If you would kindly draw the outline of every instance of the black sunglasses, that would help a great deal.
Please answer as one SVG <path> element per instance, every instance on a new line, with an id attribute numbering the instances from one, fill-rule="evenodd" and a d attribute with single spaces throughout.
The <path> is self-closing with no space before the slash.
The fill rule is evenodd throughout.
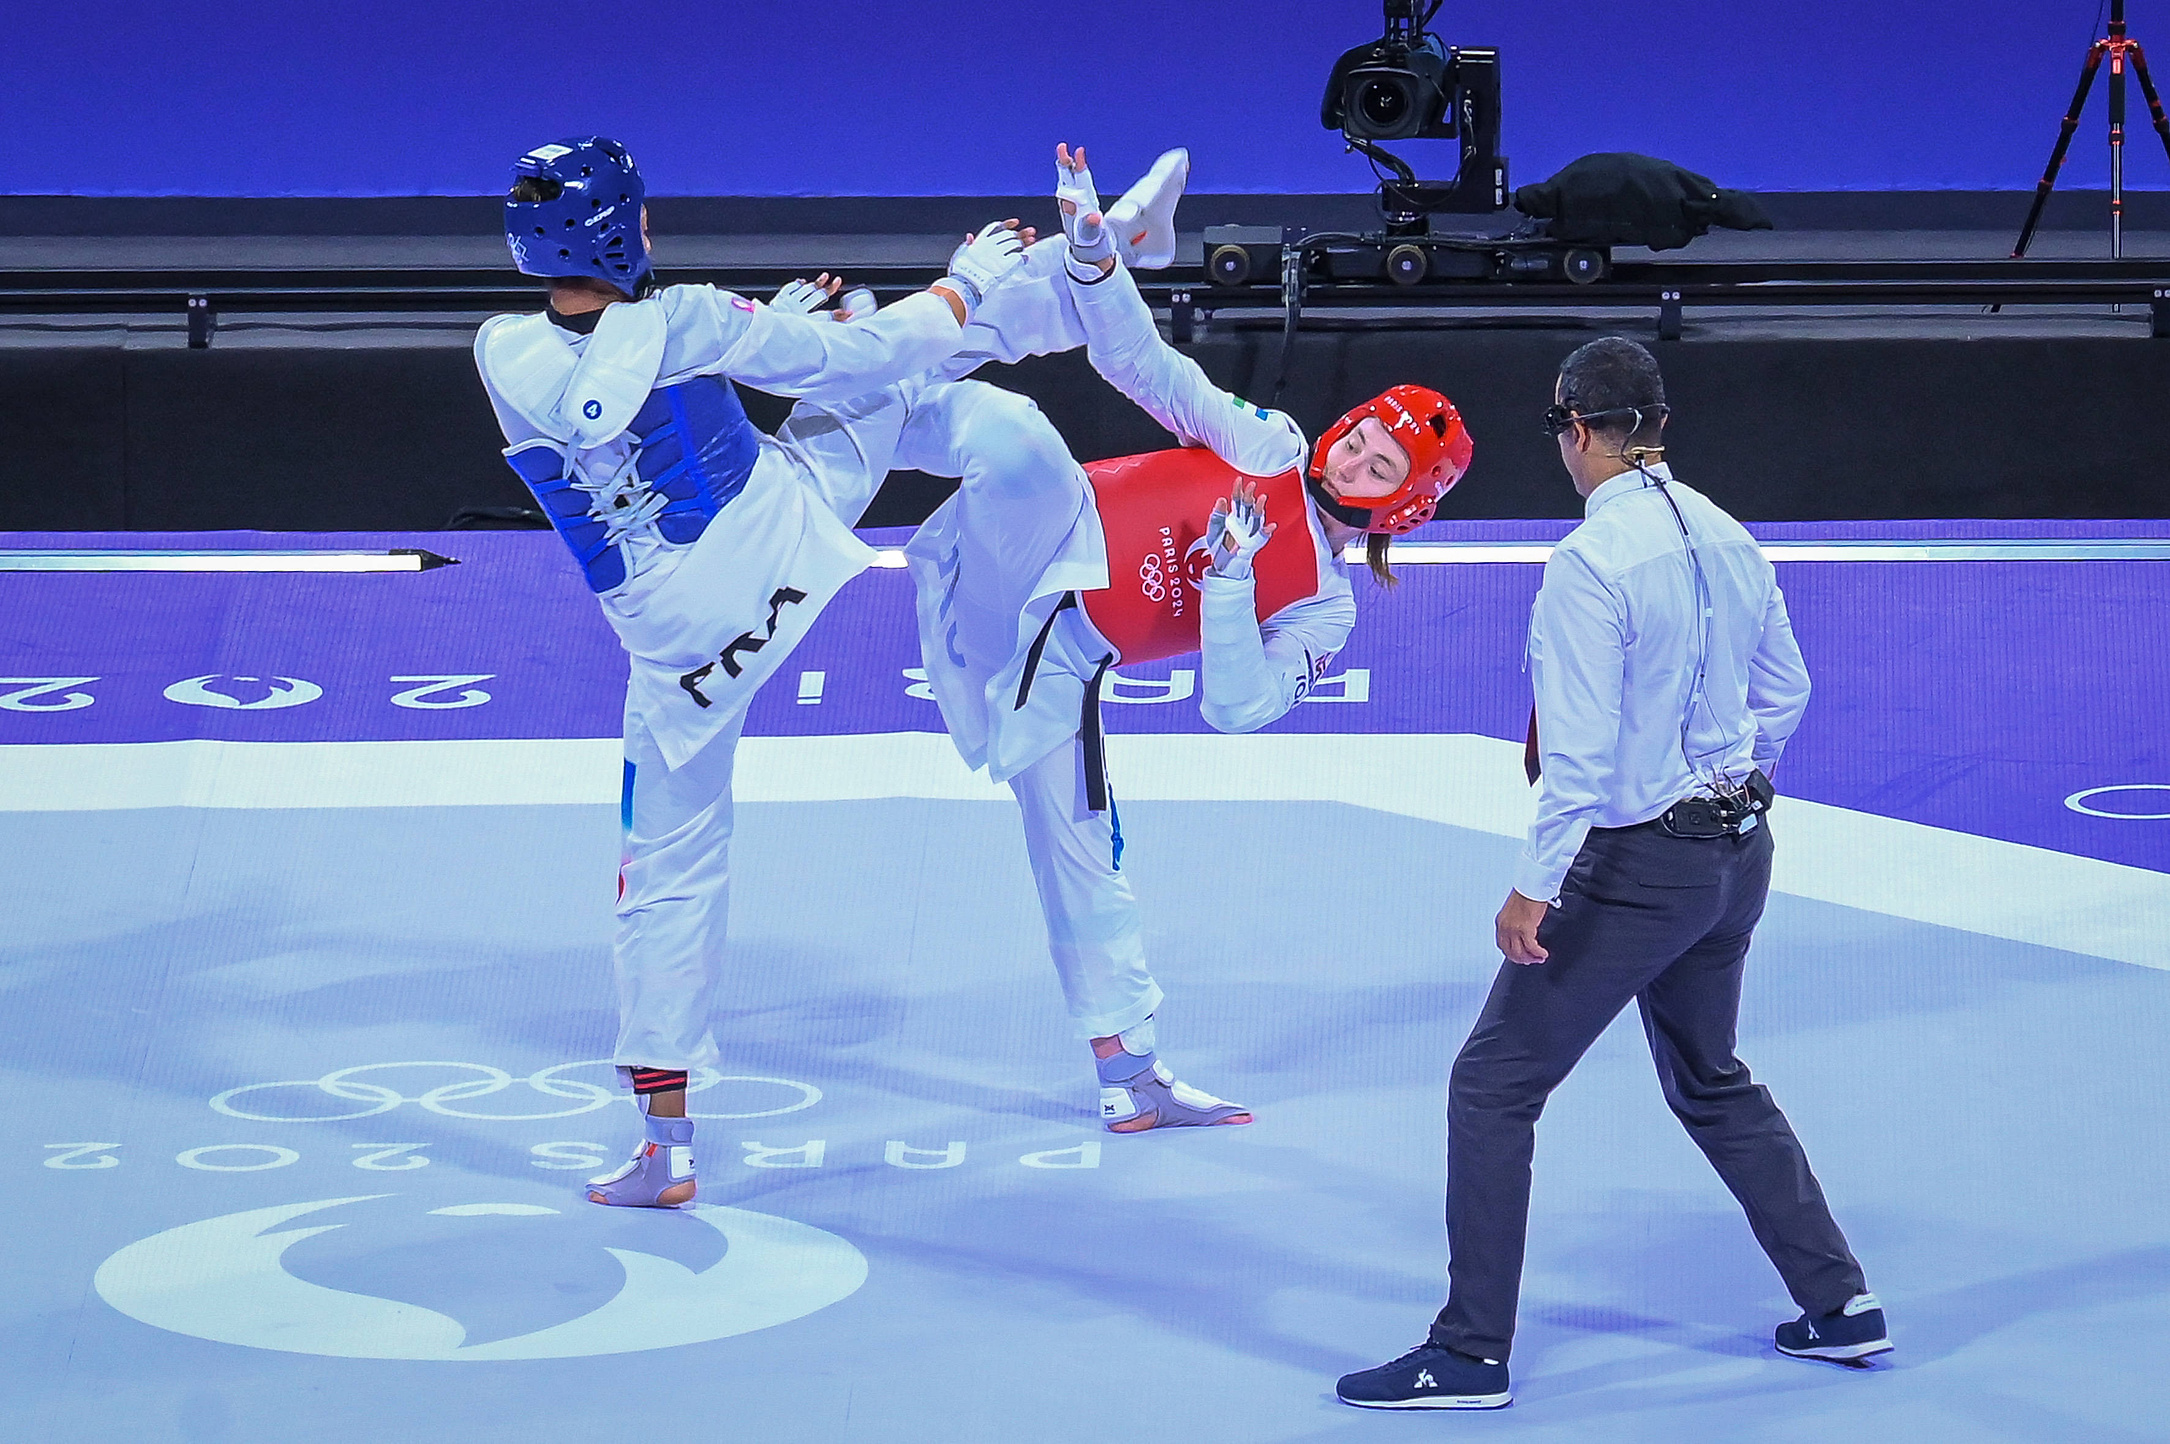
<path id="1" fill-rule="evenodd" d="M 1638 407 L 1618 407 L 1591 413 L 1578 413 L 1566 404 L 1556 403 L 1546 408 L 1542 424 L 1548 437 L 1556 438 L 1576 423 L 1587 423 L 1599 418 L 1618 415 L 1634 415 L 1637 430 L 1644 424 L 1644 418 L 1663 420 L 1669 417 L 1670 407 L 1662 403 Z"/>

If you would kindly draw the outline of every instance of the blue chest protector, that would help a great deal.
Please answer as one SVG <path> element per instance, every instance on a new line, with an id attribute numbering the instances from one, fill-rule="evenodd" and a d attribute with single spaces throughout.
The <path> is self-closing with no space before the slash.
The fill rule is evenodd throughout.
<path id="1" fill-rule="evenodd" d="M 760 437 L 727 379 L 707 375 L 652 391 L 627 430 L 638 488 L 621 488 L 607 495 L 573 483 L 562 447 L 544 438 L 509 451 L 507 461 L 526 484 L 580 564 L 592 590 L 611 591 L 625 582 L 628 569 L 617 537 L 632 527 L 613 526 L 611 506 L 649 521 L 666 543 L 687 544 L 699 538 L 716 515 L 744 489 L 758 455 Z"/>

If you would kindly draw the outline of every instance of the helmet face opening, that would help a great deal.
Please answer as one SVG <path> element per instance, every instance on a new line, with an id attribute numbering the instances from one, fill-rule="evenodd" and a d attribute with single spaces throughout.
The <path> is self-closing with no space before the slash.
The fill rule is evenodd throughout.
<path id="1" fill-rule="evenodd" d="M 600 136 L 565 140 L 539 147 L 516 162 L 505 204 L 504 227 L 509 249 L 520 272 L 543 277 L 582 277 L 602 280 L 634 296 L 651 270 L 651 259 L 640 227 L 646 187 L 629 152 L 619 143 Z"/>
<path id="2" fill-rule="evenodd" d="M 1458 482 L 1470 464 L 1473 444 L 1456 408 L 1445 396 L 1426 387 L 1400 384 L 1346 413 L 1321 436 L 1311 458 L 1310 474 L 1322 481 L 1326 458 L 1331 448 L 1366 419 L 1377 419 L 1410 456 L 1409 473 L 1400 489 L 1379 498 L 1351 498 L 1339 505 L 1351 511 L 1368 511 L 1367 532 L 1389 535 L 1404 534 L 1431 519 L 1440 498 Z"/>

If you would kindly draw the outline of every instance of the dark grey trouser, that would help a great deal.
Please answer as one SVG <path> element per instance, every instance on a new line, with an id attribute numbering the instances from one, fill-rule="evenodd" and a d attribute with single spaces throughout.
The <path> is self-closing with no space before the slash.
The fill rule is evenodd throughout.
<path id="1" fill-rule="evenodd" d="M 1867 1287 L 1789 1123 L 1734 1052 L 1743 963 L 1768 893 L 1772 844 L 1767 824 L 1741 838 L 1677 839 L 1655 823 L 1591 832 L 1538 936 L 1549 961 L 1527 966 L 1504 962 L 1482 1012 L 1452 1070 L 1449 1101 L 1447 1229 L 1451 1254 L 1449 1300 L 1431 1329 L 1431 1342 L 1482 1358 L 1507 1360 L 1514 1330 L 1527 1229 L 1534 1127 L 1549 1095 L 1632 997 L 1638 1004 L 1667 1102 L 1742 1206 L 1755 1235 L 1800 1307 L 1815 1314 L 1837 1309 Z"/>

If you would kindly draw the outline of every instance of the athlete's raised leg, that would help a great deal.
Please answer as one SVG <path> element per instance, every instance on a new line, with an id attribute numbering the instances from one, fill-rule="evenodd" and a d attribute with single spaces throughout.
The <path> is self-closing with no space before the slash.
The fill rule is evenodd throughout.
<path id="1" fill-rule="evenodd" d="M 1061 352 L 1083 346 L 1086 340 L 1065 270 L 1066 239 L 1056 234 L 1027 247 L 1021 263 L 984 299 L 964 329 L 959 351 L 935 370 L 941 379 L 959 379 L 990 361 L 1014 362 L 1028 356 Z"/>
<path id="2" fill-rule="evenodd" d="M 955 541 L 946 600 L 950 616 L 942 646 L 982 682 L 1005 665 L 1017 646 L 1021 618 L 1076 529 L 1089 500 L 1089 484 L 1061 436 L 1030 399 L 981 382 L 967 381 L 931 386 L 918 398 L 896 454 L 896 465 L 961 480 L 947 532 Z"/>

